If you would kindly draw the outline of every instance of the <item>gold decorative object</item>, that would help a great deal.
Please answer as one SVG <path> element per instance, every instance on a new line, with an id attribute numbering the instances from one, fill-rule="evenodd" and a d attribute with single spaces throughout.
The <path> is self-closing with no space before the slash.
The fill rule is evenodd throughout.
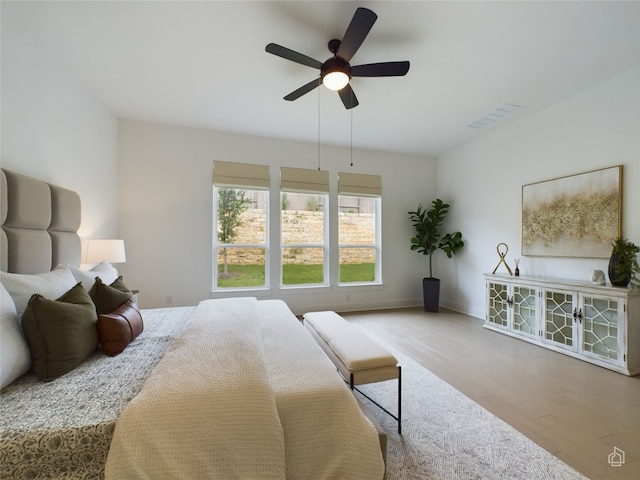
<path id="1" fill-rule="evenodd" d="M 508 252 L 508 245 L 505 243 L 499 243 L 496 248 L 499 255 L 500 259 L 499 263 L 497 264 L 492 273 L 493 274 L 495 274 L 500 265 L 501 264 L 505 264 L 503 265 L 507 268 L 509 275 L 513 275 L 512 271 L 508 264 L 506 263 L 505 259 L 506 255 Z M 504 251 L 501 251 L 501 246 L 504 246 Z"/>

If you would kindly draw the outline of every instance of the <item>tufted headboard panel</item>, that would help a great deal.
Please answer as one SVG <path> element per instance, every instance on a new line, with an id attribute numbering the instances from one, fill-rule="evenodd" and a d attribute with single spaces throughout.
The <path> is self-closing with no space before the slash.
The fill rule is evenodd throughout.
<path id="1" fill-rule="evenodd" d="M 59 264 L 69 264 L 79 266 L 81 258 L 81 241 L 77 233 L 81 220 L 81 210 L 80 197 L 76 192 L 7 170 L 1 169 L 0 174 L 0 218 L 1 222 L 0 243 L 0 270 L 12 273 L 33 274 L 47 272 Z"/>

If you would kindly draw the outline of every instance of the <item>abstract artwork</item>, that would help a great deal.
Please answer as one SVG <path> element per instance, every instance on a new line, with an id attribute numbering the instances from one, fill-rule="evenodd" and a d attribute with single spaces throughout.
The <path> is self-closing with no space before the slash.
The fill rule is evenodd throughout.
<path id="1" fill-rule="evenodd" d="M 622 165 L 522 186 L 522 255 L 543 256 L 597 258 L 609 258 L 611 254 L 611 244 L 616 237 L 621 234 Z"/>

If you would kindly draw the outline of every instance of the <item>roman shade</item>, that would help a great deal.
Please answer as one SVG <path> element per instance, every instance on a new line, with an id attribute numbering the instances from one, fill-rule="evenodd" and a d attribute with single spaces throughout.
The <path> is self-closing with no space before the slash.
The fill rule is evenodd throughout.
<path id="1" fill-rule="evenodd" d="M 213 183 L 218 186 L 239 187 L 248 187 L 269 188 L 269 167 L 264 165 L 259 165 L 242 163 L 218 161 L 214 161 L 213 174 Z"/>
<path id="2" fill-rule="evenodd" d="M 329 171 L 302 169 L 297 168 L 281 167 L 281 190 L 292 191 L 312 192 L 329 193 Z"/>
<path id="3" fill-rule="evenodd" d="M 382 184 L 381 177 L 377 175 L 358 174 L 343 172 L 339 172 L 338 185 L 339 194 L 348 195 L 373 196 L 381 196 L 382 192 Z"/>

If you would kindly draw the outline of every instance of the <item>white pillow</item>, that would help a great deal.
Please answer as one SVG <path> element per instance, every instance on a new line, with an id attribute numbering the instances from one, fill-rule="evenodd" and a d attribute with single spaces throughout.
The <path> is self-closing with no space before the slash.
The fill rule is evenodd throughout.
<path id="1" fill-rule="evenodd" d="M 31 365 L 30 352 L 24 337 L 20 324 L 15 305 L 10 295 L 1 283 L 0 286 L 0 390 L 24 374 L 29 370 Z"/>
<path id="2" fill-rule="evenodd" d="M 82 282 L 83 286 L 87 292 L 94 286 L 96 276 L 100 278 L 104 284 L 109 285 L 115 281 L 118 277 L 118 271 L 109 262 L 103 261 L 89 270 L 81 270 L 76 267 L 69 265 L 65 265 L 71 272 L 77 282 Z"/>
<path id="3" fill-rule="evenodd" d="M 20 320 L 32 295 L 37 293 L 48 299 L 56 299 L 65 293 L 77 283 L 71 272 L 65 266 L 58 266 L 50 272 L 32 275 L 0 272 L 0 283 L 2 283 L 14 301 L 18 317 Z"/>

